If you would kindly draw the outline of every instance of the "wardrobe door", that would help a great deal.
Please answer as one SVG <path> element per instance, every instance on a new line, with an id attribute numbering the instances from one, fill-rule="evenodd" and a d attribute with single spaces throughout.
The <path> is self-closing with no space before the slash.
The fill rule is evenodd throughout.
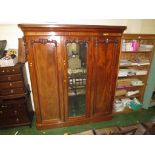
<path id="1" fill-rule="evenodd" d="M 120 38 L 118 37 L 101 37 L 96 39 L 94 43 L 95 50 L 94 55 L 94 80 L 94 94 L 93 111 L 93 115 L 96 116 L 107 115 L 112 113 L 112 109 L 114 98 L 116 83 L 117 76 L 118 70 L 118 66 L 120 50 Z"/>
<path id="2" fill-rule="evenodd" d="M 37 114 L 40 114 L 41 123 L 57 123 L 61 121 L 63 116 L 61 112 L 62 106 L 61 106 L 59 97 L 61 96 L 59 93 L 59 83 L 58 62 L 58 53 L 57 40 L 51 38 L 45 37 L 42 40 L 41 36 L 40 38 L 35 38 L 31 39 L 31 45 L 30 49 L 33 49 L 29 52 L 31 52 L 33 68 L 31 68 L 31 63 L 30 66 L 30 70 L 33 76 L 31 79 L 32 81 L 33 87 L 33 91 L 34 99 L 37 110 Z"/>
<path id="3" fill-rule="evenodd" d="M 66 113 L 67 119 L 74 120 L 77 119 L 82 119 L 89 116 L 90 110 L 90 79 L 88 78 L 90 73 L 90 55 L 89 50 L 90 52 L 91 46 L 90 39 L 87 37 L 65 37 L 64 42 L 65 45 L 66 69 L 65 81 L 67 81 L 65 89 L 66 95 L 66 100 L 65 98 L 66 104 Z"/>

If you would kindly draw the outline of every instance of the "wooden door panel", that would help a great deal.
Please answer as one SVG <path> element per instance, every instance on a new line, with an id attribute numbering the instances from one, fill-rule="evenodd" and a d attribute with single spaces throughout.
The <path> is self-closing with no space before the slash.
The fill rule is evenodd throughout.
<path id="1" fill-rule="evenodd" d="M 33 46 L 33 56 L 35 59 L 35 66 L 36 78 L 38 93 L 39 103 L 41 115 L 41 117 L 43 121 L 48 120 L 60 120 L 60 109 L 59 96 L 58 71 L 57 49 L 53 44 L 49 43 L 41 44 L 43 43 L 34 43 Z"/>
<path id="2" fill-rule="evenodd" d="M 95 76 L 95 92 L 93 109 L 93 113 L 98 115 L 103 114 L 108 114 L 112 112 L 112 106 L 114 98 L 116 83 L 118 68 L 119 53 L 120 53 L 119 49 L 120 47 L 119 42 L 119 38 L 107 38 L 99 38 L 101 39 L 97 40 L 96 46 L 95 59 L 95 72 L 94 70 Z"/>

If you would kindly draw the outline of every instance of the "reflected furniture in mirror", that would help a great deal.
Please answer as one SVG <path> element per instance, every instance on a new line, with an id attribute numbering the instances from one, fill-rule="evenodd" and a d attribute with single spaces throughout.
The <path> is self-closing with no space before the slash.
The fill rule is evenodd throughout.
<path id="1" fill-rule="evenodd" d="M 74 41 L 72 42 L 67 42 L 66 46 L 67 48 L 67 52 L 68 70 L 68 103 L 69 109 L 68 107 L 69 112 L 69 116 L 77 116 L 84 115 L 85 113 L 85 106 L 86 88 L 86 67 L 87 47 L 87 43 L 84 41 L 77 41 L 79 42 Z"/>
<path id="2" fill-rule="evenodd" d="M 42 129 L 55 127 L 59 127 L 99 121 L 110 120 L 112 117 L 112 110 L 114 99 L 118 69 L 120 51 L 120 47 L 122 34 L 126 27 L 122 26 L 107 26 L 85 25 L 57 25 L 19 24 L 19 26 L 22 30 L 24 34 L 24 38 L 28 55 L 28 61 L 32 86 L 32 91 L 34 100 L 36 116 L 36 125 L 38 129 Z"/>

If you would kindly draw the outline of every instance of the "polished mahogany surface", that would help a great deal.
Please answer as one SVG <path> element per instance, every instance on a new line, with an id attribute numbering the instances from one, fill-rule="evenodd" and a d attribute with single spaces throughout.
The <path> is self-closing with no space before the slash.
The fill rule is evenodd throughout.
<path id="1" fill-rule="evenodd" d="M 26 84 L 24 80 L 23 71 L 24 64 L 19 63 L 14 66 L 6 67 L 0 67 L 0 128 L 9 127 L 13 127 L 23 125 L 31 125 L 32 121 L 33 112 L 32 107 L 31 101 L 29 95 L 29 93 L 26 87 Z"/>

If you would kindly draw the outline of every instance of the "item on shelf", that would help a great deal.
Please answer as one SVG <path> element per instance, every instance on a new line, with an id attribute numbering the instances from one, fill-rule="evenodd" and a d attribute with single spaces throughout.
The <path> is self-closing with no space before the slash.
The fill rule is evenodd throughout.
<path id="1" fill-rule="evenodd" d="M 123 77 L 128 75 L 128 73 L 126 69 L 120 69 L 118 75 L 118 77 Z"/>
<path id="2" fill-rule="evenodd" d="M 137 79 L 133 79 L 131 82 L 131 85 L 134 86 L 140 86 L 144 85 L 143 81 Z"/>
<path id="3" fill-rule="evenodd" d="M 122 90 L 117 90 L 116 89 L 115 96 L 121 96 L 126 95 L 127 91 L 126 89 L 120 89 Z"/>
<path id="4" fill-rule="evenodd" d="M 125 59 L 121 59 L 120 62 L 120 66 L 128 66 L 128 65 L 132 66 L 136 66 L 149 65 L 150 63 L 148 59 L 146 58 L 144 59 L 140 58 L 137 58 L 129 60 Z"/>
<path id="5" fill-rule="evenodd" d="M 120 69 L 119 72 L 118 77 L 132 76 L 137 74 L 136 73 L 134 69 Z"/>
<path id="6" fill-rule="evenodd" d="M 130 60 L 122 59 L 120 61 L 120 66 L 127 65 L 131 65 L 132 63 Z"/>
<path id="7" fill-rule="evenodd" d="M 128 69 L 127 72 L 128 70 L 128 75 L 126 76 L 131 76 L 136 75 L 136 70 L 134 69 Z"/>
<path id="8" fill-rule="evenodd" d="M 12 55 L 16 55 L 17 57 L 18 53 L 18 49 L 8 49 L 7 52 L 7 54 L 11 56 Z"/>
<path id="9" fill-rule="evenodd" d="M 118 80 L 117 85 L 117 89 L 121 89 L 126 88 L 133 86 L 143 86 L 144 85 L 143 81 L 142 81 L 138 79 L 120 79 L 122 80 Z"/>
<path id="10" fill-rule="evenodd" d="M 145 44 L 140 44 L 139 41 L 135 40 L 131 40 L 130 42 L 125 42 L 127 41 L 123 40 L 122 45 L 122 51 L 151 51 L 153 49 L 153 45 Z"/>
<path id="11" fill-rule="evenodd" d="M 131 86 L 131 79 L 121 79 L 117 81 L 117 89 L 119 89 L 126 88 Z"/>
<path id="12" fill-rule="evenodd" d="M 6 51 L 5 50 L 7 42 L 7 40 L 0 40 L 0 57 L 1 59 L 4 55 Z"/>
<path id="13" fill-rule="evenodd" d="M 147 70 L 142 70 L 138 69 L 140 70 L 134 69 L 120 69 L 118 75 L 118 77 L 123 77 L 137 75 L 146 75 L 147 74 Z"/>
<path id="14" fill-rule="evenodd" d="M 126 41 L 124 39 L 122 42 L 122 51 L 126 51 Z"/>
<path id="15" fill-rule="evenodd" d="M 132 40 L 129 42 L 125 42 L 127 41 L 123 40 L 122 45 L 122 51 L 137 51 L 139 48 L 139 42 L 136 40 Z"/>
<path id="16" fill-rule="evenodd" d="M 114 112 L 118 112 L 123 111 L 125 107 L 122 101 L 118 100 L 115 100 L 114 107 L 113 105 L 113 110 Z"/>
<path id="17" fill-rule="evenodd" d="M 147 74 L 147 70 L 136 70 L 136 75 L 146 75 Z"/>
<path id="18" fill-rule="evenodd" d="M 139 50 L 142 51 L 152 51 L 153 47 L 153 45 L 140 44 Z"/>
<path id="19" fill-rule="evenodd" d="M 137 104 L 141 104 L 139 100 L 136 98 L 134 98 L 133 101 Z"/>
<path id="20" fill-rule="evenodd" d="M 142 102 L 141 104 L 137 98 L 134 98 L 131 102 L 130 100 L 129 107 L 129 108 L 135 110 L 139 110 L 142 106 Z"/>
<path id="21" fill-rule="evenodd" d="M 16 65 L 18 61 L 17 57 L 18 51 L 17 49 L 11 49 L 7 50 L 8 51 L 4 54 L 6 55 L 0 59 L 0 67 L 4 67 L 15 66 Z"/>
<path id="22" fill-rule="evenodd" d="M 126 49 L 125 47 L 126 50 L 124 51 L 133 51 L 132 43 L 130 42 L 128 43 L 126 43 Z"/>
<path id="23" fill-rule="evenodd" d="M 139 94 L 140 91 L 138 90 L 134 90 L 136 91 L 129 91 L 126 93 L 126 97 L 127 95 L 128 97 L 136 94 Z"/>
<path id="24" fill-rule="evenodd" d="M 0 59 L 0 67 L 4 67 L 15 66 L 17 63 L 18 62 L 17 57 L 12 58 L 10 57 L 11 58 L 5 57 L 4 57 Z"/>
<path id="25" fill-rule="evenodd" d="M 131 82 L 132 79 L 120 79 L 117 81 L 117 85 L 120 86 L 125 86 L 123 85 L 127 86 L 130 86 Z"/>
<path id="26" fill-rule="evenodd" d="M 120 85 L 122 86 L 118 85 L 117 84 L 117 89 L 124 89 L 130 87 L 130 85 Z"/>
<path id="27" fill-rule="evenodd" d="M 137 40 L 133 40 L 132 43 L 132 51 L 137 51 L 139 47 L 139 44 Z"/>
<path id="28" fill-rule="evenodd" d="M 6 50 L 5 49 L 7 44 L 7 40 L 0 40 L 0 51 Z"/>
<path id="29" fill-rule="evenodd" d="M 145 58 L 146 59 L 142 58 L 136 57 L 138 58 L 131 59 L 130 62 L 131 60 L 131 65 L 136 65 L 141 66 L 142 65 L 146 65 L 150 64 L 149 59 Z"/>
<path id="30" fill-rule="evenodd" d="M 4 57 L 6 52 L 8 52 L 6 50 L 2 50 L 2 52 L 0 49 L 0 59 Z"/>
<path id="31" fill-rule="evenodd" d="M 124 106 L 127 107 L 128 107 L 131 100 L 130 98 L 124 98 L 120 100 L 122 101 Z"/>

